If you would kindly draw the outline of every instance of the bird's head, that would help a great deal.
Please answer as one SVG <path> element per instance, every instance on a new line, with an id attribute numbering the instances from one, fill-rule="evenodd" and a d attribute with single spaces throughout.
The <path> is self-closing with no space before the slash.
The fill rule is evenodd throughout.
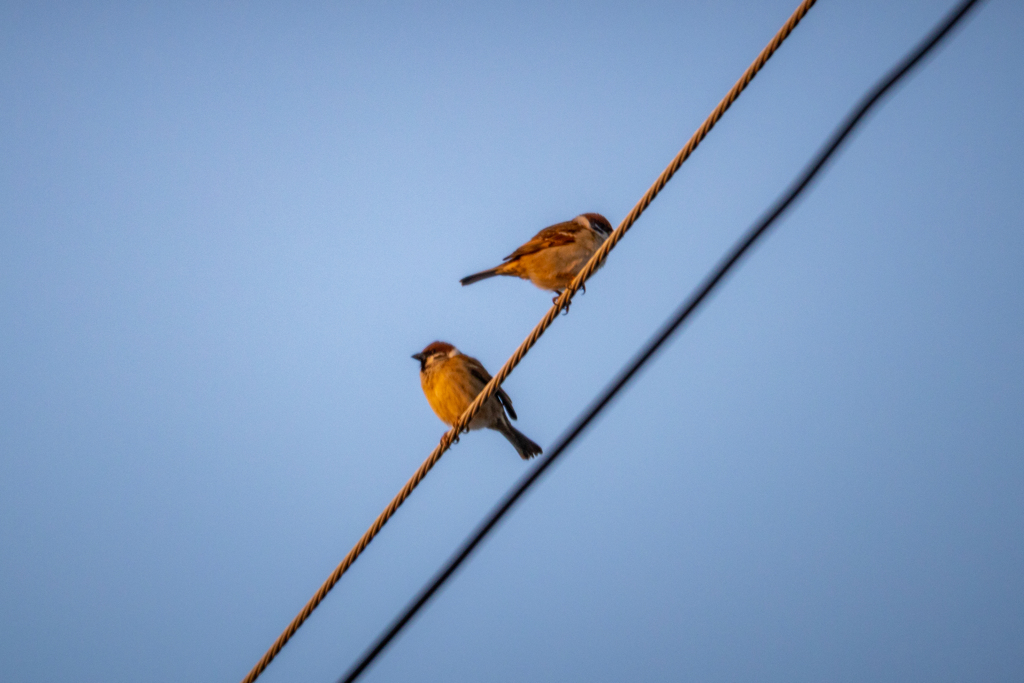
<path id="1" fill-rule="evenodd" d="M 585 213 L 576 218 L 577 221 L 586 221 L 587 225 L 603 237 L 606 238 L 612 233 L 613 229 L 609 221 L 603 215 L 596 213 Z"/>
<path id="2" fill-rule="evenodd" d="M 448 343 L 440 341 L 435 341 L 427 346 L 420 352 L 412 355 L 411 357 L 419 361 L 421 365 L 421 371 L 425 370 L 433 364 L 440 361 L 450 358 L 458 354 L 458 350 L 452 345 Z"/>

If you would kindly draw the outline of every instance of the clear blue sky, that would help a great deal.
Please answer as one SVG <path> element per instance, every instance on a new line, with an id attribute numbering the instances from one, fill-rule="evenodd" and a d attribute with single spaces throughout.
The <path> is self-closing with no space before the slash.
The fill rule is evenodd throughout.
<path id="1" fill-rule="evenodd" d="M 9 1 L 0 6 L 0 673 L 3 681 L 239 681 L 438 441 L 445 428 L 427 407 L 410 354 L 441 338 L 497 369 L 547 309 L 551 295 L 509 278 L 460 288 L 458 278 L 492 265 L 543 226 L 595 210 L 617 224 L 796 6 L 798 1 L 619 3 L 58 3 Z M 372 669 L 366 681 L 1022 681 L 1024 668 L 1024 4 L 992 0 L 862 129 L 824 178 Z M 577 299 L 508 381 L 522 431 L 546 447 L 792 178 L 863 91 L 942 16 L 952 1 L 821 0 Z M 334 681 L 526 467 L 496 432 L 469 434 L 446 456 L 264 675 L 266 681 Z"/>

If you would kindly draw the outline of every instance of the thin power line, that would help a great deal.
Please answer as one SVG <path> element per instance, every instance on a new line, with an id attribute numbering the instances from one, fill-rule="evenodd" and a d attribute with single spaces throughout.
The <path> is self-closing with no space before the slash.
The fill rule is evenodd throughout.
<path id="1" fill-rule="evenodd" d="M 649 205 L 792 31 L 816 0 L 804 0 L 735 84 L 622 222 L 603 244 L 542 319 L 470 405 L 457 422 L 443 437 L 431 453 L 319 588 L 244 679 L 242 683 L 252 683 L 261 674 L 354 562 L 466 427 L 482 406 L 497 390 L 522 359 L 559 315 L 560 311 L 567 308 L 572 298 Z"/>
<path id="2" fill-rule="evenodd" d="M 870 91 L 865 95 L 789 189 L 741 239 L 630 362 L 559 439 L 550 451 L 499 503 L 428 584 L 338 682 L 353 683 L 441 587 L 513 506 L 562 454 L 647 362 L 704 301 L 732 268 L 810 184 L 849 135 L 881 98 L 934 48 L 979 0 L 966 0 L 956 8 L 907 56 L 899 63 Z"/>

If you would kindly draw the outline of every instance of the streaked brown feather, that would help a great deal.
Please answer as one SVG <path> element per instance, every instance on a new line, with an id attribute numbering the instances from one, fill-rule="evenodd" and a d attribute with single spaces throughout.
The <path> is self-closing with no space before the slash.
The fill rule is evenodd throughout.
<path id="1" fill-rule="evenodd" d="M 468 371 L 481 382 L 480 390 L 490 381 L 491 377 L 487 370 L 484 367 L 477 359 L 463 354 L 459 355 L 464 359 Z"/>
<path id="2" fill-rule="evenodd" d="M 528 241 L 502 260 L 508 262 L 549 248 L 571 244 L 575 241 L 577 233 L 584 228 L 573 221 L 568 221 L 544 228 Z"/>

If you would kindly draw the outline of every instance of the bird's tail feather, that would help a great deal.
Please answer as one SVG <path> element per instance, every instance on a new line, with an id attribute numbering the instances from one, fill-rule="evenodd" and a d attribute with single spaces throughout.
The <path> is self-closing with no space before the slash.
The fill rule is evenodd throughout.
<path id="1" fill-rule="evenodd" d="M 543 452 L 540 446 L 527 437 L 513 426 L 506 419 L 499 422 L 500 428 L 498 429 L 515 448 L 522 459 L 527 460 Z"/>
<path id="2" fill-rule="evenodd" d="M 493 268 L 470 275 L 461 279 L 460 282 L 463 286 L 471 284 L 500 274 L 497 271 L 500 266 L 498 267 Z"/>

